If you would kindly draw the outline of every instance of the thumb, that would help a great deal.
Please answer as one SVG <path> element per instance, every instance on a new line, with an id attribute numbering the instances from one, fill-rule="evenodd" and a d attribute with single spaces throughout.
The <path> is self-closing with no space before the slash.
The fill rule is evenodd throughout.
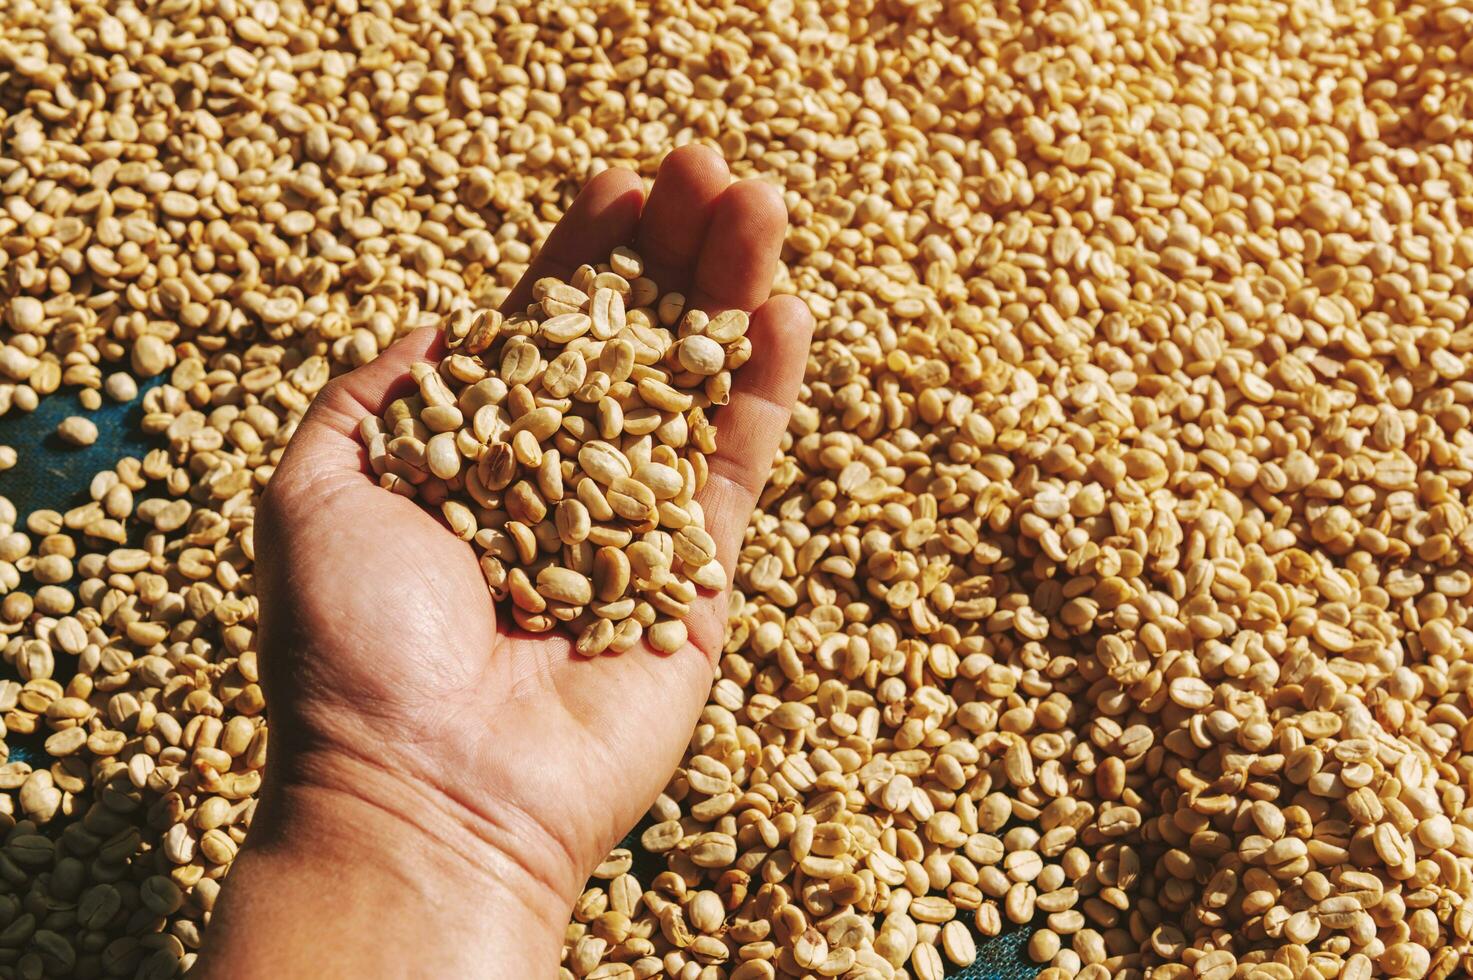
<path id="1" fill-rule="evenodd" d="M 310 500 L 355 482 L 369 483 L 365 450 L 357 435 L 358 424 L 366 414 L 379 415 L 392 399 L 412 384 L 408 371 L 415 362 L 439 357 L 440 333 L 435 327 L 424 327 L 411 332 L 369 363 L 331 380 L 320 390 L 295 429 L 269 483 L 263 504 L 268 512 L 288 501 Z"/>
<path id="2" fill-rule="evenodd" d="M 434 327 L 421 327 L 404 336 L 372 361 L 330 381 L 321 389 L 299 426 L 299 432 L 292 444 L 310 434 L 319 426 L 352 437 L 361 418 L 367 414 L 379 415 L 390 401 L 409 386 L 408 370 L 416 361 L 438 361 L 444 350 L 440 330 Z"/>

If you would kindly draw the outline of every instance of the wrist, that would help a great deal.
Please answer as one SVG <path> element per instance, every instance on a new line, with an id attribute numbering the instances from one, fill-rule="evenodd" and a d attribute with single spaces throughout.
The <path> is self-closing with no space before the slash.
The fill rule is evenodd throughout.
<path id="1" fill-rule="evenodd" d="M 266 976 L 430 976 L 536 978 L 555 976 L 571 900 L 527 870 L 520 861 L 467 831 L 449 814 L 421 796 L 418 786 L 366 769 L 342 774 L 355 784 L 346 790 L 338 780 L 268 786 L 248 842 L 233 867 L 200 964 L 204 978 Z M 260 943 L 261 935 L 273 936 L 271 944 Z"/>

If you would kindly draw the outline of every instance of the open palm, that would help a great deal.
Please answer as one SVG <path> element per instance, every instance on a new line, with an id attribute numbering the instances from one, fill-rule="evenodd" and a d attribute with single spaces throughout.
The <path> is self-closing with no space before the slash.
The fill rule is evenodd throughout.
<path id="1" fill-rule="evenodd" d="M 471 548 L 416 503 L 378 488 L 368 471 L 355 426 L 403 391 L 411 363 L 438 358 L 435 330 L 420 330 L 373 362 L 328 384 L 300 424 L 270 484 L 256 524 L 263 660 L 273 731 L 267 796 L 296 785 L 324 786 L 342 794 L 377 792 L 376 804 L 443 837 L 452 826 L 505 855 L 553 894 L 572 900 L 592 868 L 658 795 L 679 761 L 707 694 L 722 641 L 728 595 L 704 595 L 689 617 L 690 645 L 666 657 L 641 645 L 621 656 L 582 660 L 565 634 L 529 635 L 495 610 Z M 752 312 L 753 358 L 738 372 L 729 404 L 718 412 L 719 444 L 701 500 L 721 561 L 730 570 L 801 383 L 813 321 L 793 297 L 769 297 L 787 219 L 778 191 L 760 182 L 732 183 L 718 155 L 692 146 L 667 157 L 646 202 L 639 179 L 629 171 L 607 170 L 585 187 L 505 306 L 525 308 L 533 280 L 601 261 L 618 245 L 633 242 L 662 291 L 685 291 L 692 304 L 712 314 L 734 306 Z"/>

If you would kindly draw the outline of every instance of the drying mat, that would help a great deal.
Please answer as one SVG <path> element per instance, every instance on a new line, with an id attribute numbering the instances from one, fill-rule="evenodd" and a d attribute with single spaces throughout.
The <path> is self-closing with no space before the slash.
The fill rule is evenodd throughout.
<path id="1" fill-rule="evenodd" d="M 124 405 L 107 400 L 94 412 L 83 409 L 73 389 L 56 392 L 42 399 L 37 410 L 29 414 L 14 409 L 0 418 L 0 445 L 11 445 L 18 453 L 17 466 L 0 474 L 0 494 L 9 499 L 17 511 L 17 527 L 23 528 L 28 514 L 43 509 L 62 511 L 87 502 L 91 477 L 127 456 L 141 457 L 157 444 L 141 432 L 142 396 Z M 41 746 L 48 732 L 43 728 L 29 737 L 6 733 L 10 761 L 24 761 L 34 766 L 50 764 Z M 54 432 L 61 421 L 72 414 L 88 418 L 98 426 L 98 440 L 89 447 L 77 447 L 64 442 Z M 63 684 L 70 679 L 74 658 L 58 657 L 55 678 Z M 0 664 L 0 678 L 19 679 L 9 664 Z M 142 392 L 162 382 L 162 377 L 139 385 Z M 34 587 L 33 583 L 25 582 L 22 587 Z"/>
<path id="2" fill-rule="evenodd" d="M 106 403 L 92 413 L 82 409 L 74 393 L 63 391 L 44 398 L 35 413 L 12 412 L 0 418 L 0 444 L 14 446 L 20 457 L 15 468 L 0 474 L 0 493 L 15 505 L 21 527 L 30 512 L 40 509 L 64 510 L 86 502 L 88 484 L 95 473 L 112 467 L 118 459 L 129 455 L 139 457 L 160 443 L 142 434 L 138 425 L 142 416 L 141 397 L 130 404 Z M 1013 929 L 989 940 L 977 936 L 978 959 L 970 968 L 951 971 L 947 975 L 962 980 L 1031 980 L 1040 970 L 1027 959 L 1024 949 L 1029 929 Z M 70 415 L 83 415 L 98 425 L 98 441 L 89 447 L 75 447 L 62 442 L 54 433 L 59 422 Z M 7 735 L 11 760 L 44 766 L 49 761 L 41 747 L 45 731 L 26 737 Z M 646 883 L 664 869 L 661 860 L 640 850 L 638 828 L 622 843 L 636 855 L 634 874 Z M 3 667 L 5 677 L 15 677 L 8 665 Z M 163 379 L 155 379 L 142 387 L 145 391 Z"/>

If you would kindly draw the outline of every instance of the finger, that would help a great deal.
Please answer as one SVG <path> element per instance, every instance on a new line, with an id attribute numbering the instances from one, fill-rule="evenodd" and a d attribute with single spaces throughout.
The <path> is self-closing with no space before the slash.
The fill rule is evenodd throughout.
<path id="1" fill-rule="evenodd" d="M 410 386 L 409 371 L 414 362 L 439 359 L 442 346 L 441 332 L 435 327 L 421 327 L 398 340 L 371 362 L 330 381 L 319 393 L 305 415 L 294 439 L 300 438 L 304 429 L 310 435 L 314 427 L 323 427 L 331 431 L 352 436 L 360 420 L 367 414 L 381 414 L 388 402 Z"/>
<path id="2" fill-rule="evenodd" d="M 731 577 L 746 526 L 768 477 L 802 385 L 814 323 L 807 305 L 796 297 L 784 295 L 770 299 L 753 314 L 749 334 L 753 348 L 752 358 L 737 372 L 728 404 L 717 412 L 717 450 L 708 458 L 709 476 L 699 497 L 707 529 L 717 546 L 717 557 Z M 713 656 L 718 653 L 727 613 L 725 594 L 703 597 L 690 622 L 693 643 Z"/>
<path id="3" fill-rule="evenodd" d="M 754 310 L 767 299 L 777 268 L 787 224 L 787 213 L 780 191 L 771 184 L 756 180 L 746 180 L 733 185 L 725 191 L 717 202 L 695 274 L 692 304 L 711 314 L 732 308 Z"/>
<path id="4" fill-rule="evenodd" d="M 709 476 L 701 498 L 707 528 L 717 545 L 718 557 L 730 570 L 748 520 L 769 474 L 802 384 L 814 322 L 806 304 L 794 296 L 778 296 L 768 301 L 753 314 L 748 334 L 754 351 L 749 361 L 736 372 L 728 404 L 716 412 L 717 451 L 708 458 Z"/>
<path id="5" fill-rule="evenodd" d="M 726 163 L 718 153 L 700 145 L 689 145 L 672 151 L 662 162 L 640 221 L 637 249 L 645 262 L 645 275 L 654 280 L 663 292 L 685 290 L 690 282 L 717 202 L 731 181 Z"/>
<path id="6" fill-rule="evenodd" d="M 364 415 L 380 415 L 391 399 L 413 386 L 409 371 L 414 362 L 439 359 L 442 334 L 434 327 L 421 327 L 402 338 L 370 362 L 327 383 L 313 401 L 293 433 L 267 487 L 263 508 L 283 514 L 323 510 L 344 491 L 377 490 L 368 469 L 366 450 L 358 436 L 358 426 Z M 419 509 L 409 499 L 385 494 L 384 505 L 404 509 L 406 514 Z"/>
<path id="7" fill-rule="evenodd" d="M 634 240 L 643 205 L 643 187 L 639 177 L 628 169 L 612 168 L 594 177 L 583 189 L 549 235 L 532 264 L 502 305 L 503 312 L 521 311 L 532 301 L 532 287 L 537 280 L 547 277 L 567 280 L 578 266 L 605 261 L 613 249 Z"/>
<path id="8" fill-rule="evenodd" d="M 331 381 L 320 391 L 291 436 L 288 446 L 272 477 L 270 486 L 283 494 L 302 483 L 326 490 L 359 482 L 368 483 L 366 452 L 356 432 L 362 417 L 381 414 L 390 399 L 412 385 L 409 375 L 410 366 L 418 361 L 437 358 L 442 336 L 435 327 L 422 327 L 400 339 L 372 361 Z"/>

